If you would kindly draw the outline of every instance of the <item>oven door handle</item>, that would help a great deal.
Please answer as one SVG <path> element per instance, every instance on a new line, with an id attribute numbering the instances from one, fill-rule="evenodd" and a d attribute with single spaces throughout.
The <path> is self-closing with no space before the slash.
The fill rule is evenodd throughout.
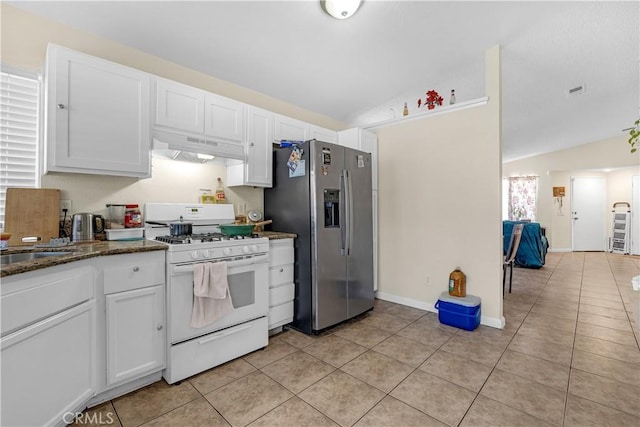
<path id="1" fill-rule="evenodd" d="M 268 254 L 263 256 L 255 257 L 243 260 L 231 261 L 227 261 L 227 269 L 232 268 L 257 264 L 268 262 Z M 188 263 L 190 264 L 177 265 L 173 266 L 172 271 L 174 273 L 186 273 L 193 272 L 193 266 L 199 263 Z M 211 262 L 209 261 L 202 261 L 205 262 Z"/>
<path id="2" fill-rule="evenodd" d="M 245 325 L 241 327 L 230 329 L 231 330 L 216 333 L 214 336 L 198 340 L 198 344 L 202 345 L 216 340 L 224 337 L 230 335 L 237 333 L 250 328 L 254 325 L 250 324 L 249 325 Z"/>

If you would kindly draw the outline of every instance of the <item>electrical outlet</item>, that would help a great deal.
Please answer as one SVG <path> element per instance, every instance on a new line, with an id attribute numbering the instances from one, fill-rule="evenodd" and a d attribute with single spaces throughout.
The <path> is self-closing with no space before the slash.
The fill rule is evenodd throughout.
<path id="1" fill-rule="evenodd" d="M 72 201 L 70 200 L 64 199 L 66 200 L 60 200 L 60 217 L 64 217 L 65 215 L 64 209 L 65 210 L 66 208 L 66 212 L 67 218 L 71 216 L 72 205 Z"/>

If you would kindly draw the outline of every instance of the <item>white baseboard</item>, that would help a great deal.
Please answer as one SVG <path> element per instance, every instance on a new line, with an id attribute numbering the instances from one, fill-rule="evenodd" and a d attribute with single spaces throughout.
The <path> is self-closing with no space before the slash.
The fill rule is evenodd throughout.
<path id="1" fill-rule="evenodd" d="M 548 252 L 550 253 L 552 252 L 557 253 L 572 252 L 572 249 L 570 248 L 549 248 Z"/>
<path id="2" fill-rule="evenodd" d="M 375 294 L 376 298 L 387 301 L 419 309 L 425 310 L 430 312 L 437 313 L 438 311 L 433 304 L 428 303 L 405 297 L 401 297 L 391 294 L 378 291 Z M 504 316 L 498 318 L 494 318 L 485 316 L 481 316 L 481 321 L 479 322 L 483 325 L 500 329 L 503 329 L 506 323 Z"/>

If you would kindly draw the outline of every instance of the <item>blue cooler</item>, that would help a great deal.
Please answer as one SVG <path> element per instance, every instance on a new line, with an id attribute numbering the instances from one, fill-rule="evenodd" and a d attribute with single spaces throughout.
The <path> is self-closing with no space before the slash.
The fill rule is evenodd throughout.
<path id="1" fill-rule="evenodd" d="M 456 297 L 449 295 L 448 291 L 443 291 L 434 307 L 438 310 L 438 318 L 441 323 L 470 331 L 476 329 L 480 323 L 481 313 L 481 300 L 478 296 L 468 295 L 464 297 Z"/>

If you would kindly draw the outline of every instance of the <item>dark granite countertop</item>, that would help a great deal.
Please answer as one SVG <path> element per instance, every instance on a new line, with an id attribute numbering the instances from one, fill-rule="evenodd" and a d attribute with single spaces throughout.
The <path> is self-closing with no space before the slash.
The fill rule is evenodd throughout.
<path id="1" fill-rule="evenodd" d="M 293 238 L 297 238 L 297 234 L 293 233 L 284 232 L 276 231 L 260 231 L 256 233 L 260 237 L 265 237 L 271 240 L 280 239 Z"/>
<path id="2" fill-rule="evenodd" d="M 99 242 L 52 248 L 35 248 L 30 246 L 22 247 L 11 247 L 1 251 L 2 255 L 8 254 L 30 252 L 71 252 L 70 254 L 46 257 L 3 265 L 0 271 L 0 277 L 4 277 L 36 270 L 99 256 L 134 253 L 161 250 L 167 250 L 168 246 L 162 243 L 149 240 L 136 240 L 134 241 L 101 241 Z"/>
<path id="3" fill-rule="evenodd" d="M 30 252 L 71 252 L 70 254 L 55 256 L 51 256 L 3 265 L 0 271 L 0 277 L 4 277 L 81 260 L 99 256 L 133 253 L 160 250 L 167 250 L 168 246 L 166 244 L 150 240 L 137 240 L 133 241 L 101 241 L 99 242 L 52 248 L 35 248 L 31 246 L 17 247 L 11 247 L 1 251 L 2 255 L 8 254 Z M 261 237 L 265 237 L 271 240 L 276 239 L 296 238 L 298 236 L 293 233 L 274 231 L 262 231 L 257 233 Z"/>

